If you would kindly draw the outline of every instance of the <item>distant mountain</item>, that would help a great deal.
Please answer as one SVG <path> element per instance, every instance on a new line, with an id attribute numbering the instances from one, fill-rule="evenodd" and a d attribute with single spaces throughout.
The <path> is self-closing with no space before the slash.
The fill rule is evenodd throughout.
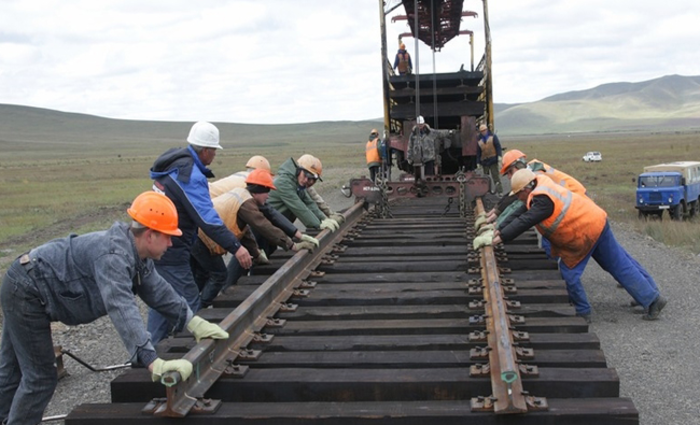
<path id="1" fill-rule="evenodd" d="M 638 130 L 644 131 L 700 129 L 700 76 L 687 76 L 671 75 L 647 81 L 635 83 L 615 83 L 605 84 L 586 90 L 568 92 L 551 96 L 536 102 L 507 105 L 503 104 L 494 105 L 496 127 L 499 134 L 527 134 L 589 132 L 614 132 Z"/>

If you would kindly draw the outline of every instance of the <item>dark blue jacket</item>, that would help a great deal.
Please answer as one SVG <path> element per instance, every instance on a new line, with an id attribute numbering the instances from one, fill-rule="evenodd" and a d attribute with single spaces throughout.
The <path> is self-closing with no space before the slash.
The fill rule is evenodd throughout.
<path id="1" fill-rule="evenodd" d="M 177 209 L 178 215 L 178 225 L 182 232 L 182 236 L 172 238 L 173 246 L 169 248 L 157 264 L 168 265 L 189 264 L 191 248 L 197 237 L 198 227 L 216 243 L 231 253 L 235 253 L 240 247 L 240 243 L 234 235 L 223 223 L 213 206 L 210 196 L 207 178 L 214 177 L 213 173 L 205 167 L 193 149 L 189 146 L 185 148 L 174 148 L 167 151 L 154 162 L 150 175 L 154 182 L 154 190 L 163 193 L 173 201 Z"/>

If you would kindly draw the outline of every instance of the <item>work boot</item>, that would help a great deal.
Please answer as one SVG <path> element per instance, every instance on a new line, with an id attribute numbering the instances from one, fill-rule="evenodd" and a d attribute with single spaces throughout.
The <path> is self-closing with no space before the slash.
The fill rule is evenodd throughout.
<path id="1" fill-rule="evenodd" d="M 632 307 L 636 307 L 641 305 L 640 303 L 635 300 L 631 300 L 629 303 L 629 306 Z"/>
<path id="2" fill-rule="evenodd" d="M 642 317 L 643 320 L 649 320 L 647 321 L 657 320 L 660 313 L 667 303 L 667 300 L 663 297 L 659 295 L 655 301 L 649 306 L 648 310 Z"/>
<path id="3" fill-rule="evenodd" d="M 583 318 L 586 322 L 587 324 L 591 324 L 592 322 L 592 317 L 590 313 L 586 314 L 578 313 L 576 313 L 576 316 L 579 317 Z"/>

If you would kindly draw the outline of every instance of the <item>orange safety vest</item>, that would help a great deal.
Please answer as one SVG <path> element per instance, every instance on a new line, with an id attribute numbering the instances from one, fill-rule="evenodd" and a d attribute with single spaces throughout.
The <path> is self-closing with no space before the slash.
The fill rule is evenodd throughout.
<path id="1" fill-rule="evenodd" d="M 246 186 L 245 180 L 252 171 L 240 171 L 229 176 L 218 180 L 209 184 L 210 197 L 213 199 L 236 188 L 245 188 Z"/>
<path id="2" fill-rule="evenodd" d="M 544 174 L 552 179 L 556 183 L 579 195 L 586 196 L 586 188 L 577 180 L 573 177 L 552 167 L 545 163 L 536 159 L 534 159 L 527 164 L 532 164 L 539 161 L 544 167 Z"/>
<path id="3" fill-rule="evenodd" d="M 366 145 L 366 160 L 368 166 L 373 165 L 377 165 L 381 162 L 380 155 L 378 149 L 378 144 L 379 138 L 377 138 L 368 141 Z"/>
<path id="4" fill-rule="evenodd" d="M 238 225 L 237 214 L 242 204 L 247 200 L 252 199 L 252 195 L 244 188 L 236 188 L 228 192 L 213 199 L 212 202 L 215 209 L 226 227 L 233 232 L 237 239 L 240 240 L 250 227 L 246 226 L 241 230 Z M 207 247 L 212 255 L 222 255 L 226 254 L 226 250 L 219 245 L 210 238 L 199 228 L 198 236 Z"/>
<path id="5" fill-rule="evenodd" d="M 405 73 L 408 71 L 409 63 L 409 54 L 406 52 L 402 53 L 397 53 L 398 58 L 399 56 L 398 71 L 401 73 Z"/>
<path id="6" fill-rule="evenodd" d="M 481 161 L 497 156 L 497 152 L 494 143 L 494 139 L 493 135 L 490 135 L 485 142 L 482 140 L 479 141 L 479 146 L 481 150 Z"/>
<path id="7" fill-rule="evenodd" d="M 544 195 L 550 198 L 554 204 L 554 211 L 551 216 L 536 225 L 538 231 L 552 243 L 552 255 L 561 259 L 567 267 L 572 268 L 579 264 L 591 250 L 600 236 L 606 223 L 607 213 L 586 196 L 581 196 L 557 184 L 544 175 L 537 175 L 537 187 L 529 194 L 526 205 L 529 210 L 534 196 Z"/>

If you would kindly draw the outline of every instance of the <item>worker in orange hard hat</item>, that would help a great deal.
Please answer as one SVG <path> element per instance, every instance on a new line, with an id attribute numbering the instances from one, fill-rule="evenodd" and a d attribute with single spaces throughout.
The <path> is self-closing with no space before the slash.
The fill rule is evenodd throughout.
<path id="1" fill-rule="evenodd" d="M 366 162 L 370 173 L 370 179 L 372 182 L 376 182 L 376 177 L 379 171 L 382 162 L 380 150 L 380 140 L 378 130 L 372 129 L 365 147 Z"/>
<path id="2" fill-rule="evenodd" d="M 234 173 L 226 177 L 213 182 L 209 183 L 209 191 L 212 199 L 237 187 L 245 187 L 246 183 L 245 180 L 252 171 L 256 169 L 262 169 L 271 173 L 271 169 L 269 161 L 264 156 L 258 155 L 254 155 L 247 161 L 245 170 Z"/>
<path id="3" fill-rule="evenodd" d="M 228 333 L 216 325 L 194 315 L 188 304 L 155 269 L 153 260 L 160 258 L 172 244 L 170 238 L 182 235 L 178 225 L 178 214 L 174 203 L 164 195 L 149 190 L 136 197 L 127 211 L 132 223 L 117 222 L 106 230 L 52 240 L 18 257 L 9 267 L 0 286 L 0 299 L 3 315 L 2 338 L 0 345 L 0 415 L 3 423 L 39 424 L 57 385 L 56 359 L 51 334 L 51 322 L 59 321 L 71 326 L 89 323 L 108 314 L 133 362 L 147 368 L 156 382 L 167 372 L 176 371 L 185 382 L 193 371 L 193 364 L 186 359 L 167 360 L 159 359 L 133 296 L 138 295 L 146 304 L 167 318 L 171 331 L 181 331 L 186 327 L 197 338 L 228 338 Z"/>
<path id="4" fill-rule="evenodd" d="M 302 233 L 292 223 L 266 203 L 270 192 L 276 190 L 271 173 L 263 168 L 253 169 L 246 178 L 244 188 L 236 188 L 213 199 L 213 206 L 225 224 L 249 251 L 254 258 L 253 265 L 269 264 L 268 254 L 258 246 L 255 237 L 259 236 L 272 246 L 295 251 L 303 249 L 313 250 L 319 243 L 316 239 Z M 202 308 L 208 307 L 220 291 L 235 283 L 248 269 L 243 267 L 236 261 L 230 261 L 227 268 L 222 257 L 227 252 L 203 232 L 199 232 L 199 238 L 195 242 L 192 249 L 192 260 L 193 273 L 198 286 L 201 290 L 201 300 Z"/>
<path id="5" fill-rule="evenodd" d="M 410 54 L 406 51 L 406 47 L 404 43 L 400 43 L 399 48 L 396 54 L 394 63 L 393 68 L 401 75 L 406 75 L 412 73 L 412 63 Z"/>

